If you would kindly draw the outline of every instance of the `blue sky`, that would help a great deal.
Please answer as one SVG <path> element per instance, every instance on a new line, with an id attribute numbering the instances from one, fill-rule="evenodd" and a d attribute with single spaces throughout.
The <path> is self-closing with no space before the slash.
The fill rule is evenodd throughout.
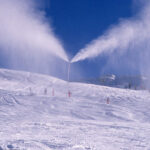
<path id="1" fill-rule="evenodd" d="M 119 19 L 123 18 L 127 18 L 131 16 L 132 16 L 132 1 L 130 0 L 45 0 L 46 8 L 45 6 L 46 16 L 49 17 L 51 23 L 57 36 L 63 41 L 65 49 L 70 52 L 71 55 L 74 55 L 82 48 L 88 43 L 92 40 L 103 34 L 110 26 L 119 22 Z"/>
<path id="2" fill-rule="evenodd" d="M 45 0 L 44 3 L 45 6 L 44 9 L 46 13 L 46 17 L 48 18 L 52 25 L 55 33 L 62 41 L 66 50 L 70 55 L 70 57 L 75 55 L 78 51 L 91 41 L 104 33 L 110 27 L 119 23 L 120 19 L 124 19 L 132 17 L 134 15 L 135 11 L 133 4 L 131 0 L 74 0 Z M 112 74 L 110 73 L 121 75 L 125 75 L 123 74 L 130 75 L 134 75 L 138 74 L 138 70 L 132 67 L 128 64 L 128 60 L 126 58 L 131 59 L 127 56 L 130 54 L 126 54 L 125 58 L 116 58 L 114 54 L 112 59 L 116 59 L 119 61 L 119 65 L 111 66 L 107 67 L 107 69 L 104 69 L 108 62 L 111 56 L 100 56 L 94 59 L 90 60 L 86 60 L 72 65 L 78 67 L 83 71 L 82 72 L 83 76 L 90 77 L 97 77 L 102 74 Z"/>
<path id="3" fill-rule="evenodd" d="M 134 5 L 132 0 L 33 0 L 39 7 L 37 8 L 41 10 L 46 18 L 46 22 L 53 28 L 53 32 L 61 42 L 63 46 L 70 58 L 70 59 L 78 53 L 80 49 L 84 48 L 88 44 L 93 40 L 104 34 L 107 30 L 112 28 L 113 26 L 117 26 L 120 22 L 120 20 L 128 19 L 135 15 L 138 7 Z M 45 48 L 45 44 L 50 45 L 49 40 L 47 40 L 47 36 L 42 36 L 47 34 L 45 32 L 40 34 L 43 28 L 47 30 L 47 25 L 45 28 L 43 20 L 36 24 L 36 18 L 39 19 L 37 15 L 41 16 L 35 11 L 32 15 L 32 7 L 27 7 L 27 12 L 24 2 L 27 4 L 31 2 L 30 0 L 24 1 L 23 5 L 19 4 L 19 0 L 14 0 L 12 5 L 12 1 L 7 0 L 2 6 L 1 19 L 2 28 L 0 28 L 0 32 L 1 36 L 0 44 L 3 43 L 0 48 L 3 49 L 3 44 L 5 48 L 1 51 L 0 56 L 0 67 L 6 68 L 17 69 L 50 74 L 61 78 L 66 77 L 67 64 L 64 61 L 55 59 L 56 61 L 46 56 L 47 61 L 45 58 L 46 53 L 38 51 L 41 48 L 41 49 Z M 131 51 L 130 52 L 126 51 L 122 56 L 118 55 L 117 52 L 111 53 L 111 55 L 102 54 L 95 58 L 91 59 L 86 59 L 82 61 L 71 64 L 71 78 L 78 77 L 97 77 L 104 74 L 131 75 L 135 75 L 139 74 L 139 65 L 137 61 L 136 61 L 138 57 Z M 43 45 L 39 45 L 35 33 L 44 39 L 40 41 L 46 41 Z M 35 49 L 39 49 L 36 52 L 32 53 L 29 51 L 32 46 L 34 50 Z M 23 9 L 23 11 L 15 10 L 15 6 Z M 57 41 L 53 46 L 58 46 Z M 50 38 L 53 36 L 50 32 Z M 7 8 L 3 9 L 3 5 Z M 6 7 L 13 8 L 14 6 L 13 10 Z M 30 45 L 28 42 L 30 38 Z M 35 61 L 32 60 L 34 57 Z M 11 14 L 13 16 L 10 18 Z M 20 22 L 19 24 L 18 19 Z"/>

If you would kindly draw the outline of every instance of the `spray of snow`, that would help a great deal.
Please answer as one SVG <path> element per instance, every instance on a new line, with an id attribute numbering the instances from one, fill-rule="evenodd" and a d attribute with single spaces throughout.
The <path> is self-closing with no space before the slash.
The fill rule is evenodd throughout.
<path id="1" fill-rule="evenodd" d="M 62 59 L 66 61 L 68 61 L 68 59 L 63 47 L 60 41 L 56 37 L 53 32 L 51 26 L 47 23 L 43 12 L 39 11 L 36 7 L 35 3 L 31 0 L 0 0 L 0 48 L 4 50 L 5 49 L 9 50 L 11 54 L 13 50 L 17 56 L 17 50 L 21 53 L 26 53 L 27 50 L 32 55 L 36 53 L 44 53 L 57 56 Z"/>
<path id="2" fill-rule="evenodd" d="M 124 52 L 130 48 L 134 49 L 138 46 L 143 44 L 143 42 L 148 41 L 150 40 L 150 3 L 148 2 L 146 2 L 146 4 L 140 12 L 140 13 L 133 17 L 127 20 L 122 20 L 118 25 L 114 26 L 108 30 L 105 34 L 99 37 L 97 38 L 99 39 L 94 40 L 89 44 L 87 44 L 85 48 L 81 49 L 77 55 L 73 58 L 71 62 L 75 62 L 86 59 L 91 58 L 97 57 L 99 55 L 103 53 L 107 53 L 110 54 L 110 53 L 115 51 L 116 50 L 120 50 L 118 51 Z"/>

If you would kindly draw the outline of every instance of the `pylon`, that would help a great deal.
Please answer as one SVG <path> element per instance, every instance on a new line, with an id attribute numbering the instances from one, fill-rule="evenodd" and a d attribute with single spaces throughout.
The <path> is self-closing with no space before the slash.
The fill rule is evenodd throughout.
<path id="1" fill-rule="evenodd" d="M 110 104 L 110 100 L 111 99 L 107 98 L 107 104 Z"/>
<path id="2" fill-rule="evenodd" d="M 55 94 L 55 92 L 53 88 L 52 90 L 52 96 L 56 95 Z"/>
<path id="3" fill-rule="evenodd" d="M 69 90 L 68 92 L 68 96 L 70 99 L 71 95 L 71 92 Z"/>

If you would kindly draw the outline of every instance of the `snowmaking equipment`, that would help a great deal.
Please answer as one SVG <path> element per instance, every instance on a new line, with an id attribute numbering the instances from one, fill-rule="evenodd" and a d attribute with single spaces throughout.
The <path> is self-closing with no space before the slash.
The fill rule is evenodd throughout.
<path id="1" fill-rule="evenodd" d="M 68 95 L 69 99 L 71 96 L 71 92 L 69 88 L 70 76 L 70 72 L 71 62 L 69 60 L 68 65 Z"/>

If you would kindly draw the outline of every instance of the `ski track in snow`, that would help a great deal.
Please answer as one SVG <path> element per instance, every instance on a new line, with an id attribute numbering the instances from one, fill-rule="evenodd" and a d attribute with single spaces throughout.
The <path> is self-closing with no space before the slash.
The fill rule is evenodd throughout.
<path id="1" fill-rule="evenodd" d="M 0 150 L 150 150 L 150 93 L 147 91 L 137 91 L 125 89 L 113 88 L 89 84 L 77 83 L 70 83 L 48 76 L 24 72 L 12 71 L 4 69 L 0 69 Z M 68 90 L 72 91 L 70 99 L 67 94 Z M 108 96 L 110 100 L 109 104 L 105 103 Z M 43 92 L 46 88 L 46 93 Z"/>

